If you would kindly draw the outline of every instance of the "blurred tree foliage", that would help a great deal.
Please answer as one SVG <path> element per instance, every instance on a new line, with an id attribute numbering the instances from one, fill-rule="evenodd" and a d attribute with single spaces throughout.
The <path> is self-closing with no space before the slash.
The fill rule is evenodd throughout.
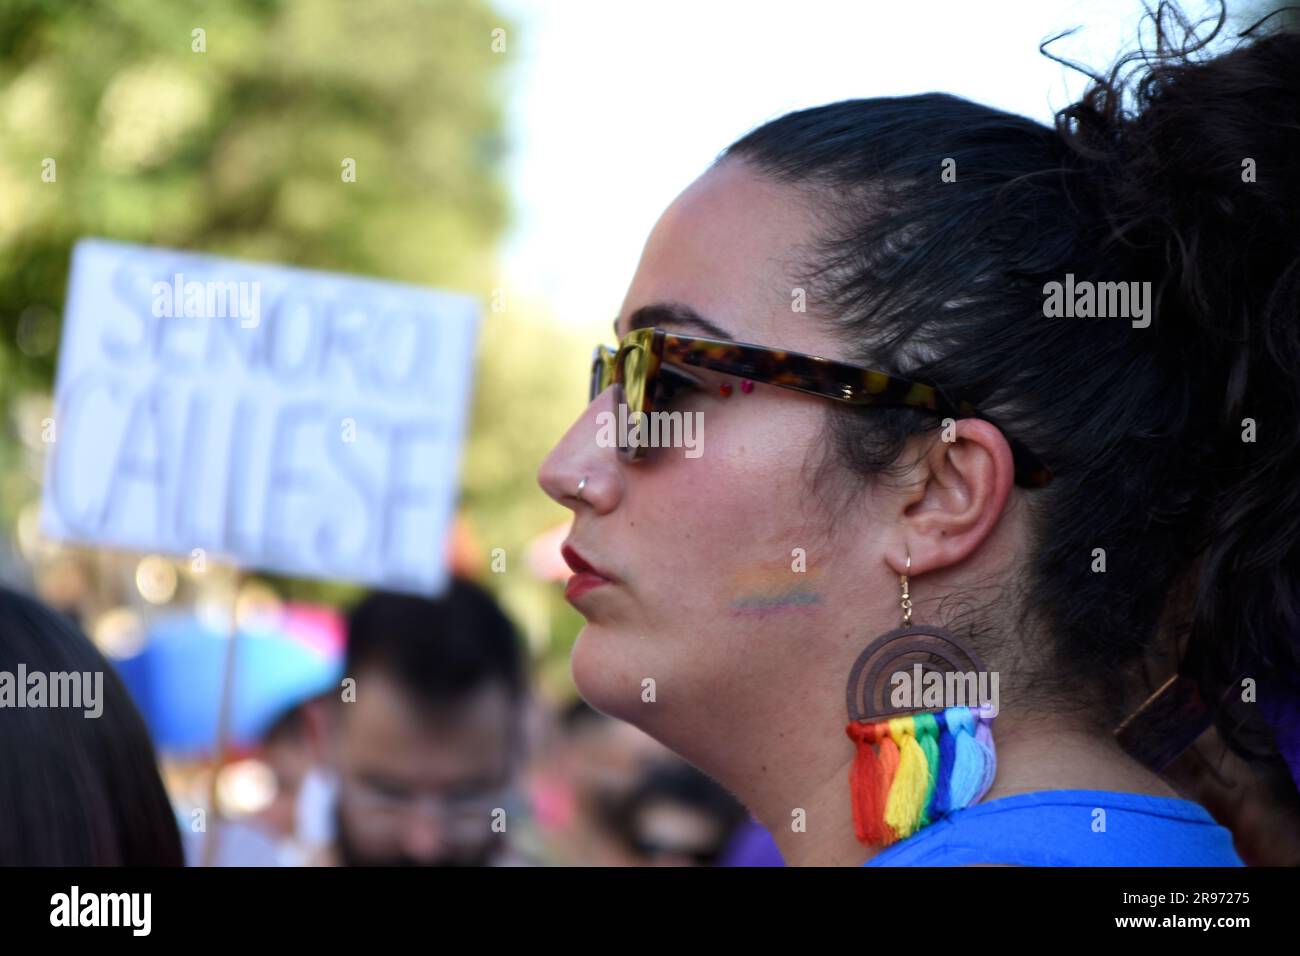
<path id="1" fill-rule="evenodd" d="M 495 249 L 508 221 L 504 120 L 514 28 L 484 0 L 110 0 L 0 0 L 0 407 L 6 427 L 0 438 L 0 519 L 10 531 L 19 509 L 39 495 L 38 475 L 16 438 L 32 394 L 51 390 L 71 246 L 81 236 L 95 236 L 376 276 L 471 292 L 485 303 L 473 420 L 464 466 L 464 509 L 486 548 L 506 548 L 508 573 L 486 576 L 488 585 L 529 590 L 533 619 L 564 618 L 554 589 L 528 579 L 523 556 L 527 540 L 565 515 L 535 486 L 536 465 L 581 405 L 587 344 L 565 339 L 536 309 L 518 308 L 496 272 Z M 280 585 L 295 596 L 339 599 L 351 589 L 287 580 Z M 356 162 L 356 182 L 343 183 L 340 174 L 345 157 Z M 492 49 L 496 29 L 504 30 L 505 49 Z M 41 178 L 52 158 L 55 181 Z"/>
<path id="2" fill-rule="evenodd" d="M 31 305 L 60 306 L 71 244 L 82 235 L 96 235 L 468 289 L 492 286 L 494 244 L 506 225 L 506 192 L 499 173 L 507 57 L 491 52 L 491 31 L 504 23 L 482 0 L 396 0 L 285 2 L 254 0 L 208 3 L 117 0 L 112 3 L 6 1 L 0 8 L 0 321 L 6 347 L 18 340 L 20 316 Z M 37 335 L 23 362 L 6 359 L 5 379 L 17 385 L 48 382 L 55 352 L 47 335 Z M 340 181 L 344 157 L 357 161 L 356 183 Z M 57 182 L 41 181 L 43 159 L 57 162 Z M 192 51 L 195 29 L 205 30 L 206 53 Z"/>

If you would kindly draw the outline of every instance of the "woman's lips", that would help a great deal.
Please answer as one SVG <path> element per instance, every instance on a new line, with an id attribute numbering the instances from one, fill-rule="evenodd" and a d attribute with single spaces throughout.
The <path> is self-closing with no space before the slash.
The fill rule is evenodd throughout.
<path id="1" fill-rule="evenodd" d="M 612 582 L 612 578 L 604 574 L 590 564 L 571 546 L 566 544 L 562 548 L 562 556 L 574 573 L 568 580 L 565 591 L 566 600 L 572 602 L 582 595 L 593 589 Z"/>
<path id="2" fill-rule="evenodd" d="M 565 590 L 566 599 L 572 602 L 594 588 L 610 583 L 608 580 L 589 572 L 578 572 L 568 579 Z"/>

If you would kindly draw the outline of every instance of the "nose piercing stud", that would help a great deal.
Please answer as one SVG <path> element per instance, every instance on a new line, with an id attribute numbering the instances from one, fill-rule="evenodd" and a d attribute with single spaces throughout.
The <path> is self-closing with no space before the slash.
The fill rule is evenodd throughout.
<path id="1" fill-rule="evenodd" d="M 754 388 L 754 382 L 747 379 L 742 379 L 740 385 L 742 392 L 747 394 L 752 392 Z"/>

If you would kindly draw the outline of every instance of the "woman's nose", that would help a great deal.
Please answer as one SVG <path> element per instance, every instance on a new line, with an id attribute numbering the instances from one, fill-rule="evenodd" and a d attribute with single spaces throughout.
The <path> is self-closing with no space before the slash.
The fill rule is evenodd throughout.
<path id="1" fill-rule="evenodd" d="M 611 386 L 594 399 L 545 458 L 538 471 L 538 481 L 543 490 L 557 502 L 576 511 L 585 504 L 599 513 L 606 513 L 616 507 L 621 491 L 621 474 L 616 449 L 600 439 L 603 422 L 609 422 L 602 415 L 614 416 L 613 421 L 617 421 L 613 396 L 616 390 Z M 603 432 L 612 433 L 607 426 Z"/>

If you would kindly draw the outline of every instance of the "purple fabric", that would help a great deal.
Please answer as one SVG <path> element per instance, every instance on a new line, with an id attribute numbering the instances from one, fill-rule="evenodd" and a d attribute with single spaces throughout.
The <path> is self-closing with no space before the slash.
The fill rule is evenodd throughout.
<path id="1" fill-rule="evenodd" d="M 1296 786 L 1300 790 L 1300 696 L 1281 686 L 1261 682 L 1259 690 L 1259 701 L 1261 712 L 1274 729 L 1277 746 L 1287 763 Z"/>
<path id="2" fill-rule="evenodd" d="M 751 818 L 737 828 L 718 862 L 717 866 L 732 867 L 762 867 L 785 866 L 779 850 L 768 832 L 756 821 Z"/>

